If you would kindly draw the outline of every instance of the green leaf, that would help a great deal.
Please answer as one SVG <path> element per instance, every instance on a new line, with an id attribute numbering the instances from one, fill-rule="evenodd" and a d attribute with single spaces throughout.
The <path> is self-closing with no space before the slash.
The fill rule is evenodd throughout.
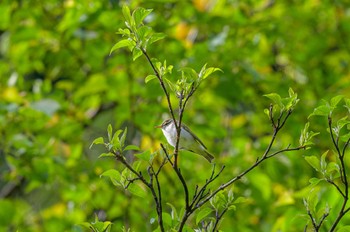
<path id="1" fill-rule="evenodd" d="M 100 154 L 98 158 L 107 157 L 112 157 L 116 156 L 112 153 L 111 152 L 107 153 L 104 153 Z"/>
<path id="2" fill-rule="evenodd" d="M 132 51 L 132 48 L 136 47 L 135 46 L 135 42 L 132 41 L 128 39 L 123 39 L 125 40 L 122 40 L 118 42 L 112 47 L 109 55 L 111 55 L 115 50 L 125 47 L 129 47 Z"/>
<path id="3" fill-rule="evenodd" d="M 147 26 L 142 26 L 138 28 L 136 34 L 137 32 L 138 38 L 139 41 L 145 42 L 145 39 L 150 37 L 151 31 L 152 33 L 152 28 Z"/>
<path id="4" fill-rule="evenodd" d="M 173 92 L 176 92 L 176 85 L 171 82 L 171 81 L 166 78 L 164 78 L 165 81 L 170 88 Z"/>
<path id="5" fill-rule="evenodd" d="M 338 104 L 344 97 L 345 96 L 339 95 L 334 97 L 333 97 L 330 102 L 330 106 L 334 109 Z"/>
<path id="6" fill-rule="evenodd" d="M 112 138 L 112 141 L 110 143 L 111 147 L 108 149 L 110 150 L 112 149 L 121 150 L 121 143 L 119 137 L 119 136 L 122 132 L 122 130 L 117 130 L 114 134 Z"/>
<path id="7" fill-rule="evenodd" d="M 284 109 L 284 106 L 282 102 L 282 99 L 279 94 L 275 93 L 272 93 L 264 95 L 266 97 L 270 99 L 274 102 L 274 104 L 278 105 L 281 109 Z"/>
<path id="8" fill-rule="evenodd" d="M 133 61 L 134 61 L 138 58 L 143 54 L 141 49 L 137 47 L 134 47 L 134 48 L 132 52 Z"/>
<path id="9" fill-rule="evenodd" d="M 165 203 L 171 207 L 171 214 L 172 220 L 174 220 L 178 221 L 179 219 L 176 208 L 170 203 Z"/>
<path id="10" fill-rule="evenodd" d="M 199 76 L 195 70 L 191 68 L 187 67 L 185 67 L 180 69 L 182 73 L 182 80 L 183 82 L 187 82 L 187 80 L 191 81 L 189 82 L 197 80 L 198 76 Z"/>
<path id="11" fill-rule="evenodd" d="M 120 186 L 121 184 L 121 175 L 118 170 L 112 169 L 110 169 L 106 171 L 101 174 L 100 177 L 105 176 L 105 177 L 109 177 L 112 183 L 116 186 Z"/>
<path id="12" fill-rule="evenodd" d="M 313 113 L 309 115 L 309 119 L 312 116 L 326 116 L 330 115 L 331 111 L 330 107 L 326 105 L 322 105 L 320 106 L 316 108 L 315 108 Z"/>
<path id="13" fill-rule="evenodd" d="M 348 116 L 346 116 L 342 118 L 337 121 L 337 125 L 339 129 L 340 130 L 346 125 L 350 124 L 350 120 L 348 120 Z"/>
<path id="14" fill-rule="evenodd" d="M 92 225 L 88 222 L 84 222 L 77 224 L 87 229 L 91 229 Z"/>
<path id="15" fill-rule="evenodd" d="M 132 150 L 136 150 L 136 151 L 141 149 L 137 146 L 135 145 L 130 145 L 126 146 L 123 150 L 124 151 Z"/>
<path id="16" fill-rule="evenodd" d="M 108 139 L 110 143 L 112 139 L 112 133 L 113 129 L 111 125 L 110 123 L 107 128 Z"/>
<path id="17" fill-rule="evenodd" d="M 312 189 L 309 193 L 307 199 L 308 206 L 311 211 L 311 212 L 315 212 L 317 204 L 319 203 L 319 200 L 318 191 L 315 191 L 315 189 Z"/>
<path id="18" fill-rule="evenodd" d="M 247 202 L 247 199 L 244 197 L 238 197 L 234 202 L 234 204 L 238 204 Z"/>
<path id="19" fill-rule="evenodd" d="M 316 171 L 320 171 L 321 169 L 320 164 L 320 160 L 315 156 L 306 156 L 305 159 Z"/>
<path id="20" fill-rule="evenodd" d="M 135 10 L 134 11 L 132 15 L 132 16 L 135 21 L 136 26 L 140 25 L 146 16 L 147 17 L 152 11 L 152 9 L 145 9 L 140 7 Z"/>
<path id="21" fill-rule="evenodd" d="M 311 187 L 317 186 L 316 185 L 320 182 L 324 180 L 317 178 L 311 178 L 309 181 L 310 185 L 311 183 Z"/>
<path id="22" fill-rule="evenodd" d="M 350 226 L 343 226 L 339 227 L 340 228 L 336 231 L 339 232 L 350 232 Z"/>
<path id="23" fill-rule="evenodd" d="M 118 30 L 119 31 L 115 33 L 117 34 L 121 34 L 123 36 L 130 36 L 130 29 L 126 28 L 126 29 L 119 28 Z"/>
<path id="24" fill-rule="evenodd" d="M 147 83 L 152 80 L 157 78 L 157 76 L 155 75 L 148 75 L 145 79 L 145 83 Z"/>
<path id="25" fill-rule="evenodd" d="M 139 154 L 135 154 L 136 157 L 140 159 L 145 161 L 150 162 L 151 158 L 151 152 L 148 150 L 144 152 Z"/>
<path id="26" fill-rule="evenodd" d="M 128 186 L 127 190 L 134 195 L 142 198 L 145 198 L 147 195 L 144 189 L 137 184 L 136 183 L 132 183 Z"/>
<path id="27" fill-rule="evenodd" d="M 321 170 L 324 172 L 326 170 L 327 166 L 326 157 L 328 153 L 328 151 L 324 152 L 321 156 L 320 165 Z"/>
<path id="28" fill-rule="evenodd" d="M 157 41 L 164 39 L 166 35 L 162 33 L 154 33 L 149 39 L 148 43 L 151 44 Z"/>
<path id="29" fill-rule="evenodd" d="M 126 21 L 125 23 L 128 28 L 131 28 L 135 26 L 135 23 L 131 16 L 130 10 L 128 6 L 124 5 L 123 4 L 122 11 L 123 15 Z"/>
<path id="30" fill-rule="evenodd" d="M 170 214 L 165 212 L 163 212 L 162 215 L 164 224 L 170 227 L 172 226 L 172 218 Z"/>
<path id="31" fill-rule="evenodd" d="M 344 107 L 348 109 L 348 112 L 350 112 L 350 99 L 346 98 L 344 99 L 345 103 Z"/>
<path id="32" fill-rule="evenodd" d="M 224 72 L 221 69 L 212 67 L 206 68 L 206 64 L 207 65 L 206 63 L 202 68 L 199 74 L 198 73 L 199 78 L 203 79 L 203 80 L 210 76 L 213 73 L 217 71 L 219 71 Z"/>
<path id="33" fill-rule="evenodd" d="M 91 148 L 94 144 L 104 144 L 104 138 L 102 137 L 98 137 L 100 138 L 96 138 L 91 144 L 89 148 L 90 150 Z"/>
<path id="34" fill-rule="evenodd" d="M 213 209 L 208 207 L 203 207 L 205 208 L 200 209 L 198 213 L 197 212 L 196 220 L 196 224 L 197 224 L 203 220 L 203 218 L 204 218 L 210 214 L 212 211 L 213 213 Z"/>
<path id="35" fill-rule="evenodd" d="M 120 147 L 123 148 L 124 146 L 127 133 L 127 127 L 125 127 L 124 131 L 120 139 Z"/>

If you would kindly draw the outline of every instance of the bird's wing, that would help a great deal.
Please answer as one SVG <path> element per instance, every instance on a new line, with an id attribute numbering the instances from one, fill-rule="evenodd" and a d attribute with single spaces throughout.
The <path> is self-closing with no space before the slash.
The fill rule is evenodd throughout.
<path id="1" fill-rule="evenodd" d="M 189 133 L 194 137 L 196 141 L 200 143 L 206 150 L 207 148 L 201 140 L 189 129 L 189 127 L 184 124 L 181 125 L 185 128 L 184 129 L 188 131 L 188 133 Z"/>

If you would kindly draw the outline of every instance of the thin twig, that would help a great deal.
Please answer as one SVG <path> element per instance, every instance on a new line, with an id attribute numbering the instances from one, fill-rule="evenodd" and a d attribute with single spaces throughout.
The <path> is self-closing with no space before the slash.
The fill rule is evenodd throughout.
<path id="1" fill-rule="evenodd" d="M 344 194 L 342 194 L 343 198 L 343 202 L 340 210 L 337 216 L 337 217 L 333 223 L 331 229 L 328 231 L 333 232 L 336 228 L 338 224 L 342 218 L 348 211 L 350 209 L 345 209 L 348 201 L 349 195 L 348 182 L 347 178 L 346 167 L 344 161 L 345 152 L 347 147 L 350 140 L 349 140 L 345 143 L 344 147 L 341 152 L 340 150 L 338 140 L 339 142 L 339 137 L 338 135 L 335 139 L 332 129 L 332 119 L 330 115 L 328 117 L 328 124 L 332 141 L 334 145 L 338 155 L 338 158 L 340 162 L 340 172 L 341 180 L 344 186 Z M 340 190 L 337 187 L 338 191 Z"/>

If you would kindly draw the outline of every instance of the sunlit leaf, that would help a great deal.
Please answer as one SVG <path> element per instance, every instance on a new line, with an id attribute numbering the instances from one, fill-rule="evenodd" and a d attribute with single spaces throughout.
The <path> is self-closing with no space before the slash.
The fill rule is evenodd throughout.
<path id="1" fill-rule="evenodd" d="M 120 141 L 120 147 L 123 148 L 125 143 L 127 132 L 127 128 L 126 126 L 121 136 Z"/>
<path id="2" fill-rule="evenodd" d="M 126 146 L 123 150 L 124 151 L 132 150 L 136 150 L 136 151 L 141 149 L 137 146 L 135 145 L 130 145 Z"/>
<path id="3" fill-rule="evenodd" d="M 148 75 L 145 79 L 145 83 L 147 83 L 152 80 L 157 78 L 157 76 L 155 75 Z"/>
<path id="4" fill-rule="evenodd" d="M 335 108 L 338 104 L 344 97 L 345 96 L 339 95 L 334 97 L 333 97 L 330 102 L 330 106 L 333 108 Z"/>
<path id="5" fill-rule="evenodd" d="M 107 157 L 114 157 L 115 155 L 114 154 L 109 152 L 110 153 L 104 153 L 100 154 L 98 158 Z"/>
<path id="6" fill-rule="evenodd" d="M 320 171 L 321 169 L 320 164 L 320 160 L 315 156 L 306 156 L 305 159 L 316 171 Z"/>
<path id="7" fill-rule="evenodd" d="M 136 157 L 142 160 L 149 162 L 151 159 L 151 152 L 148 150 L 144 152 L 139 154 L 135 154 Z"/>
<path id="8" fill-rule="evenodd" d="M 164 39 L 166 36 L 165 34 L 161 33 L 153 33 L 151 37 L 148 41 L 149 44 L 151 44 L 157 41 Z"/>
<path id="9" fill-rule="evenodd" d="M 324 181 L 322 179 L 316 178 L 311 178 L 309 181 L 309 182 L 312 187 L 316 186 L 319 182 Z"/>
<path id="10" fill-rule="evenodd" d="M 279 94 L 275 93 L 272 93 L 264 95 L 266 97 L 270 99 L 274 102 L 274 104 L 278 105 L 281 109 L 284 109 L 284 106 L 282 102 L 282 99 Z"/>
<path id="11" fill-rule="evenodd" d="M 131 27 L 135 26 L 135 23 L 131 16 L 130 10 L 128 6 L 124 5 L 123 4 L 122 11 L 123 15 L 126 21 L 126 23 L 125 21 L 127 27 L 131 28 Z"/>
<path id="12" fill-rule="evenodd" d="M 104 138 L 102 137 L 98 137 L 100 138 L 96 138 L 91 144 L 89 148 L 91 149 L 91 147 L 95 144 L 104 144 Z"/>
<path id="13" fill-rule="evenodd" d="M 116 186 L 117 186 L 121 185 L 120 180 L 121 182 L 121 175 L 118 170 L 112 169 L 110 169 L 106 171 L 101 174 L 100 177 L 106 176 L 104 177 L 109 177 L 112 183 Z"/>
<path id="14" fill-rule="evenodd" d="M 128 39 L 123 39 L 125 40 L 122 40 L 118 42 L 112 47 L 110 51 L 110 56 L 115 50 L 125 47 L 133 48 L 135 46 L 135 42 L 132 41 Z"/>
<path id="15" fill-rule="evenodd" d="M 141 8 L 137 8 L 132 14 L 133 19 L 134 18 L 136 25 L 140 25 L 146 16 L 150 14 L 152 11 L 152 9 L 146 9 L 139 7 Z"/>
<path id="16" fill-rule="evenodd" d="M 322 105 L 314 109 L 314 111 L 311 115 L 310 113 L 309 119 L 312 116 L 326 116 L 330 115 L 331 111 L 330 107 L 326 105 Z"/>
<path id="17" fill-rule="evenodd" d="M 108 139 L 110 143 L 112 139 L 112 137 L 113 129 L 111 124 L 109 124 L 107 128 Z"/>
<path id="18" fill-rule="evenodd" d="M 135 47 L 132 52 L 133 61 L 134 61 L 138 58 L 143 54 L 141 49 L 137 47 Z"/>
<path id="19" fill-rule="evenodd" d="M 320 164 L 320 168 L 322 171 L 326 170 L 327 166 L 326 157 L 328 153 L 328 151 L 324 152 L 321 156 Z"/>

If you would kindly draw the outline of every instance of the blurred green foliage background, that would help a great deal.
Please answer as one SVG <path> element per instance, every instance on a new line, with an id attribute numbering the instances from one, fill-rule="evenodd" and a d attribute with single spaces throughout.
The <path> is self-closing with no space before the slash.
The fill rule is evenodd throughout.
<path id="1" fill-rule="evenodd" d="M 187 1 L 155 0 L 151 1 L 85 0 L 12 1 L 2 0 L 0 6 L 0 231 L 83 231 L 77 224 L 87 221 L 93 221 L 95 216 L 113 222 L 112 231 L 120 231 L 123 226 L 134 231 L 151 231 L 157 227 L 149 221 L 156 216 L 150 194 L 142 199 L 112 185 L 108 179 L 98 177 L 102 172 L 111 168 L 122 169 L 121 165 L 108 158 L 96 159 L 103 148 L 88 149 L 94 137 L 105 136 L 109 122 L 116 128 L 128 127 L 128 143 L 137 145 L 146 150 L 156 151 L 164 140 L 160 130 L 153 129 L 167 117 L 167 106 L 158 83 L 153 81 L 145 85 L 144 78 L 153 72 L 143 57 L 133 62 L 130 54 L 125 50 L 109 55 L 110 48 L 120 39 L 115 33 L 124 23 L 120 7 L 127 3 L 132 10 L 139 6 L 154 9 L 146 21 L 155 31 L 164 33 L 168 36 L 147 49 L 151 56 L 174 65 L 174 71 L 186 66 L 199 70 L 205 63 L 222 69 L 223 73 L 216 73 L 204 83 L 189 104 L 183 120 L 207 145 L 216 158 L 217 165 L 226 165 L 226 169 L 214 185 L 218 186 L 249 166 L 262 154 L 270 138 L 271 126 L 263 110 L 271 103 L 261 95 L 273 92 L 286 96 L 291 86 L 301 100 L 278 140 L 276 149 L 298 143 L 300 132 L 319 101 L 341 94 L 349 97 L 350 85 L 350 1 L 286 0 L 281 1 L 257 0 L 199 0 Z M 313 149 L 282 155 L 268 161 L 232 187 L 235 197 L 244 196 L 248 200 L 225 216 L 221 226 L 222 231 L 302 231 L 307 221 L 302 199 L 309 194 L 309 179 L 316 174 L 302 157 L 310 155 L 319 155 L 332 148 L 324 118 L 310 118 L 312 130 L 321 132 Z M 192 187 L 208 178 L 210 166 L 203 158 L 183 152 L 179 160 L 182 172 Z M 166 166 L 161 177 L 166 202 L 181 208 L 183 192 L 170 166 Z M 331 206 L 331 215 L 325 225 L 329 227 L 340 199 L 336 192 L 325 184 L 318 187 L 319 198 Z M 350 224 L 350 217 L 346 216 L 341 224 Z"/>

